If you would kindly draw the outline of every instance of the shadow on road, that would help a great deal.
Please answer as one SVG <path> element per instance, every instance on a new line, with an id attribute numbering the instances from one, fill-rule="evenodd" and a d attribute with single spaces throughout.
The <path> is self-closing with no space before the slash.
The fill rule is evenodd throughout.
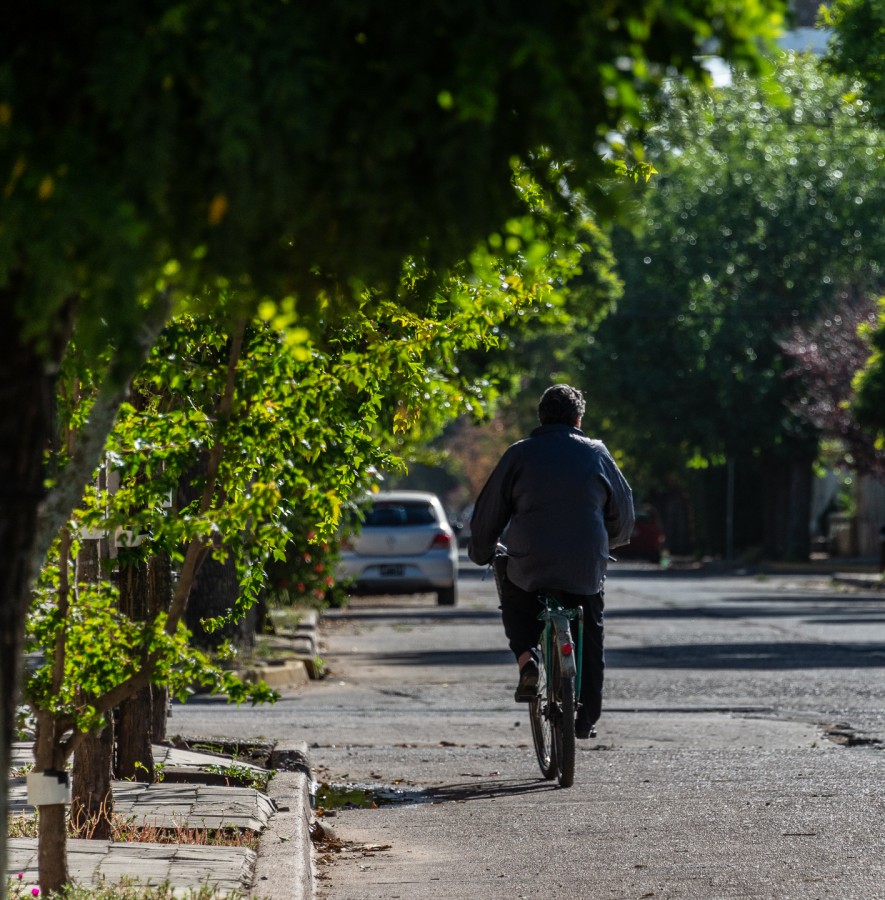
<path id="1" fill-rule="evenodd" d="M 546 792 L 559 789 L 555 782 L 544 781 L 539 778 L 534 780 L 518 779 L 501 779 L 489 780 L 488 776 L 477 775 L 476 778 L 481 780 L 438 786 L 426 789 L 425 794 L 425 801 L 440 802 L 481 800 Z"/>
<path id="2" fill-rule="evenodd" d="M 512 665 L 514 657 L 506 648 L 502 650 L 496 649 L 474 650 L 466 649 L 410 650 L 390 653 L 371 651 L 370 655 L 373 662 L 379 664 L 417 666 L 421 667 L 442 666 L 451 667 Z M 346 651 L 337 653 L 336 656 L 346 656 L 350 655 Z M 362 652 L 355 655 L 364 655 Z"/>
<path id="3" fill-rule="evenodd" d="M 612 649 L 606 651 L 607 665 L 613 669 L 649 668 L 668 669 L 727 670 L 785 670 L 843 668 L 885 668 L 885 648 L 879 642 L 827 644 L 812 642 L 786 642 L 732 643 L 670 645 L 662 644 L 649 647 Z"/>
<path id="4" fill-rule="evenodd" d="M 673 607 L 666 606 L 635 608 L 614 605 L 606 608 L 606 619 L 722 619 L 727 620 L 771 618 L 801 618 L 807 623 L 816 622 L 834 624 L 885 624 L 885 610 L 881 597 L 860 598 L 853 596 L 842 601 L 837 598 L 838 605 L 833 607 L 834 598 L 828 595 L 813 594 L 783 595 L 772 594 L 752 597 L 744 595 L 720 598 L 715 604 Z"/>
<path id="5" fill-rule="evenodd" d="M 414 620 L 443 619 L 450 621 L 454 620 L 471 621 L 500 621 L 500 612 L 497 608 L 488 610 L 461 607 L 415 606 L 395 605 L 390 602 L 393 598 L 384 597 L 382 605 L 377 606 L 354 604 L 345 609 L 328 611 L 322 615 L 326 621 L 334 621 L 338 620 L 383 622 L 387 620 L 398 623 Z"/>

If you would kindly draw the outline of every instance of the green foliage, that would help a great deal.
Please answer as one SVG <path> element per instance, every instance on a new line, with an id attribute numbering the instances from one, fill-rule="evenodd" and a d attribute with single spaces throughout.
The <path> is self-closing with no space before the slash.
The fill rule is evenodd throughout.
<path id="1" fill-rule="evenodd" d="M 324 601 L 331 587 L 334 543 L 343 505 L 369 487 L 378 471 L 402 465 L 402 453 L 437 432 L 447 420 L 477 406 L 479 393 L 468 374 L 459 372 L 459 355 L 500 341 L 497 330 L 506 319 L 528 312 L 538 327 L 566 320 L 564 287 L 590 249 L 574 243 L 554 214 L 512 221 L 508 227 L 515 251 L 506 264 L 496 259 L 488 247 L 478 248 L 472 277 L 453 272 L 441 293 L 423 297 L 416 283 L 433 276 L 412 265 L 405 273 L 398 302 L 367 292 L 359 309 L 335 316 L 316 336 L 296 343 L 272 325 L 286 309 L 265 304 L 264 318 L 236 325 L 237 304 L 229 298 L 218 299 L 219 319 L 180 314 L 167 326 L 133 385 L 131 401 L 122 406 L 106 447 L 104 477 L 88 490 L 73 520 L 74 533 L 104 534 L 130 549 L 116 558 L 117 567 L 154 554 L 164 554 L 181 567 L 194 546 L 236 563 L 240 594 L 228 617 L 240 618 L 267 586 L 268 573 L 288 580 L 288 598 L 302 603 L 311 592 Z M 151 678 L 183 697 L 196 683 L 205 683 L 237 702 L 271 698 L 265 687 L 246 687 L 189 647 L 176 610 L 165 611 L 146 622 L 134 622 L 120 612 L 117 590 L 107 582 L 77 585 L 67 608 L 57 603 L 58 572 L 48 567 L 31 623 L 32 644 L 43 649 L 48 662 L 35 673 L 29 689 L 30 702 L 85 731 L 102 725 L 100 700 L 150 666 Z M 72 347 L 66 365 L 65 402 L 60 405 L 74 434 L 88 430 L 93 378 Z M 63 633 L 65 672 L 60 686 L 54 678 L 54 647 Z M 203 622 L 209 631 L 223 623 L 219 619 Z M 64 478 L 64 453 L 55 465 Z M 475 273 L 483 271 L 491 283 L 480 282 Z"/>
<path id="2" fill-rule="evenodd" d="M 862 106 L 844 101 L 845 85 L 822 72 L 812 59 L 787 54 L 778 60 L 776 75 L 790 104 L 772 105 L 758 83 L 738 75 L 733 84 L 707 95 L 690 90 L 674 91 L 650 140 L 649 157 L 659 171 L 636 202 L 640 233 L 618 232 L 614 244 L 625 286 L 622 301 L 584 348 L 585 380 L 596 383 L 588 418 L 630 456 L 626 465 L 640 489 L 658 487 L 680 478 L 685 466 L 717 465 L 727 458 L 806 453 L 816 438 L 815 429 L 796 412 L 803 389 L 802 378 L 786 378 L 793 365 L 782 344 L 794 327 L 837 309 L 844 292 L 866 295 L 882 284 L 881 248 L 885 239 L 885 189 L 880 177 L 885 151 L 882 134 L 864 123 Z"/>
<path id="3" fill-rule="evenodd" d="M 858 373 L 855 383 L 857 394 L 854 409 L 859 420 L 874 435 L 876 448 L 881 452 L 885 452 L 885 297 L 879 299 L 877 324 L 875 328 L 866 328 L 864 332 L 871 342 L 872 352 L 863 370 Z"/>
<path id="4" fill-rule="evenodd" d="M 103 879 L 98 884 L 85 886 L 72 884 L 67 885 L 55 895 L 64 900 L 172 900 L 177 897 L 181 900 L 245 900 L 245 895 L 238 891 L 220 891 L 208 886 L 189 889 L 184 893 L 167 883 L 157 886 L 143 885 L 134 880 L 125 878 L 115 883 Z M 11 900 L 33 900 L 33 889 L 31 885 L 25 885 L 21 879 L 11 877 L 7 882 L 7 897 Z"/>
<path id="5" fill-rule="evenodd" d="M 831 7 L 820 10 L 825 22 L 834 29 L 834 36 L 827 57 L 827 62 L 834 71 L 859 79 L 860 84 L 854 85 L 848 99 L 862 98 L 868 116 L 881 127 L 885 127 L 885 68 L 882 63 L 885 56 L 885 5 L 879 0 L 835 0 Z M 858 417 L 876 437 L 878 451 L 885 451 L 885 366 L 883 356 L 885 320 L 881 317 L 875 331 L 866 331 L 872 338 L 874 348 L 864 372 L 856 380 L 858 395 L 855 409 Z"/>
<path id="6" fill-rule="evenodd" d="M 179 700 L 185 700 L 197 686 L 225 694 L 233 702 L 269 702 L 277 696 L 264 683 L 246 684 L 188 644 L 188 635 L 182 625 L 172 637 L 165 633 L 165 615 L 148 622 L 135 622 L 120 611 L 116 587 L 108 582 L 78 583 L 70 596 L 67 616 L 61 617 L 56 600 L 58 570 L 48 566 L 45 571 L 29 621 L 29 652 L 42 651 L 45 662 L 36 667 L 28 679 L 26 690 L 27 700 L 34 709 L 49 711 L 58 721 L 83 732 L 100 729 L 105 722 L 95 706 L 102 697 L 142 669 L 149 658 L 155 660 L 152 680 L 167 687 Z M 60 684 L 54 684 L 53 670 L 56 642 L 60 637 L 64 643 L 64 672 Z"/>
<path id="7" fill-rule="evenodd" d="M 681 0 L 667 5 L 631 0 L 612 9 L 560 0 L 501 13 L 498 4 L 476 0 L 415 5 L 406 11 L 386 2 L 273 3 L 196 0 L 160 4 L 117 3 L 112 13 L 93 2 L 58 6 L 38 0 L 10 12 L 0 38 L 0 286 L 15 282 L 33 334 L 51 332 L 63 305 L 76 297 L 83 347 L 127 347 L 143 314 L 137 298 L 158 294 L 197 295 L 207 286 L 235 288 L 243 298 L 298 296 L 303 315 L 320 313 L 323 303 L 351 305 L 365 284 L 395 288 L 406 259 L 423 259 L 435 269 L 446 269 L 523 210 L 510 180 L 514 160 L 527 167 L 561 205 L 570 206 L 578 188 L 603 201 L 595 185 L 608 168 L 599 154 L 608 134 L 625 121 L 641 121 L 643 96 L 653 92 L 674 67 L 701 79 L 697 56 L 703 44 L 717 40 L 724 55 L 759 66 L 759 40 L 774 37 L 783 5 L 779 0 Z M 33 59 L 45 60 L 36 74 Z"/>
<path id="8" fill-rule="evenodd" d="M 822 22 L 833 30 L 833 37 L 825 60 L 834 71 L 860 80 L 864 85 L 855 87 L 852 93 L 861 95 L 870 105 L 872 114 L 880 123 L 885 121 L 885 69 L 882 62 L 885 57 L 885 5 L 879 0 L 835 0 L 831 5 L 821 7 Z"/>
<path id="9" fill-rule="evenodd" d="M 220 775 L 239 786 L 249 787 L 261 791 L 267 791 L 269 781 L 274 776 L 275 772 L 271 770 L 257 770 L 255 767 L 233 762 L 226 765 L 220 765 L 210 764 L 203 767 L 207 772 Z"/>
<path id="10" fill-rule="evenodd" d="M 292 527 L 289 541 L 282 559 L 274 560 L 269 563 L 267 573 L 268 588 L 276 603 L 284 605 L 302 604 L 322 609 L 329 605 L 344 606 L 345 596 L 342 586 L 336 583 L 334 577 L 334 565 L 338 555 L 337 542 L 331 541 L 318 542 L 314 531 L 301 532 L 297 527 Z"/>

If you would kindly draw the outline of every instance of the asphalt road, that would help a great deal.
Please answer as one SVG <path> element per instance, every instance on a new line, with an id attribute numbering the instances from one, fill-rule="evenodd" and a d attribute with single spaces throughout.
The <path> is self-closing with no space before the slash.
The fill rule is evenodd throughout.
<path id="1" fill-rule="evenodd" d="M 565 791 L 539 779 L 525 709 L 511 701 L 516 671 L 501 632 L 493 583 L 466 567 L 457 609 L 437 608 L 429 597 L 356 599 L 348 610 L 325 616 L 321 632 L 331 674 L 266 709 L 234 709 L 207 699 L 176 709 L 169 728 L 187 734 L 308 741 L 315 775 L 333 785 L 365 788 L 378 804 L 377 809 L 339 809 L 324 821 L 342 843 L 319 858 L 320 900 L 559 897 L 654 898 L 885 898 L 885 790 L 882 785 L 885 741 L 885 595 L 836 586 L 827 578 L 806 576 L 726 577 L 614 565 L 607 587 L 607 686 L 599 739 L 580 744 L 574 787 Z"/>

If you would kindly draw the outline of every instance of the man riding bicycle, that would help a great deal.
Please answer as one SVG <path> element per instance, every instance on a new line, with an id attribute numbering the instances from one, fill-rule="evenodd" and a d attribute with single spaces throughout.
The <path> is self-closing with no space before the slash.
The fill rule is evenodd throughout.
<path id="1" fill-rule="evenodd" d="M 565 606 L 584 608 L 583 672 L 579 710 L 576 721 L 576 737 L 584 739 L 596 735 L 595 725 L 601 713 L 604 666 L 603 641 L 603 589 L 610 549 L 628 543 L 635 522 L 631 489 L 603 442 L 589 438 L 579 429 L 586 405 L 580 390 L 558 383 L 544 391 L 537 410 L 541 426 L 506 450 L 478 497 L 471 520 L 470 559 L 482 566 L 494 560 L 498 539 L 508 546 L 509 556 L 495 559 L 504 629 L 520 670 L 515 700 L 528 703 L 537 695 L 539 674 L 537 647 L 543 624 L 538 618 L 538 591 L 555 594 Z"/>

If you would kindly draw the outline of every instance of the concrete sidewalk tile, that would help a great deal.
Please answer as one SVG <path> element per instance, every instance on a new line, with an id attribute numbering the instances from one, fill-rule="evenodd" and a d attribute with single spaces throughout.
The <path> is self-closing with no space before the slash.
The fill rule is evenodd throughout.
<path id="1" fill-rule="evenodd" d="M 71 839 L 67 843 L 69 873 L 74 881 L 86 885 L 102 878 L 114 884 L 124 877 L 155 885 L 169 881 L 178 897 L 208 882 L 221 891 L 238 891 L 263 900 L 311 900 L 315 896 L 312 845 L 310 837 L 312 776 L 305 742 L 275 745 L 270 764 L 276 771 L 266 794 L 251 788 L 190 783 L 160 783 L 151 785 L 126 781 L 113 782 L 116 812 L 123 817 L 157 827 L 221 828 L 227 826 L 251 830 L 259 835 L 259 849 L 186 844 L 116 843 Z M 27 887 L 38 885 L 37 839 L 15 838 L 8 841 L 8 872 L 14 879 L 20 872 Z M 14 778 L 10 780 L 9 810 L 11 814 L 32 817 L 35 811 L 27 802 L 25 778 Z M 175 751 L 181 764 L 199 767 L 201 754 Z M 18 759 L 29 758 L 30 746 L 18 746 Z M 160 749 L 156 748 L 158 757 L 171 758 Z"/>

